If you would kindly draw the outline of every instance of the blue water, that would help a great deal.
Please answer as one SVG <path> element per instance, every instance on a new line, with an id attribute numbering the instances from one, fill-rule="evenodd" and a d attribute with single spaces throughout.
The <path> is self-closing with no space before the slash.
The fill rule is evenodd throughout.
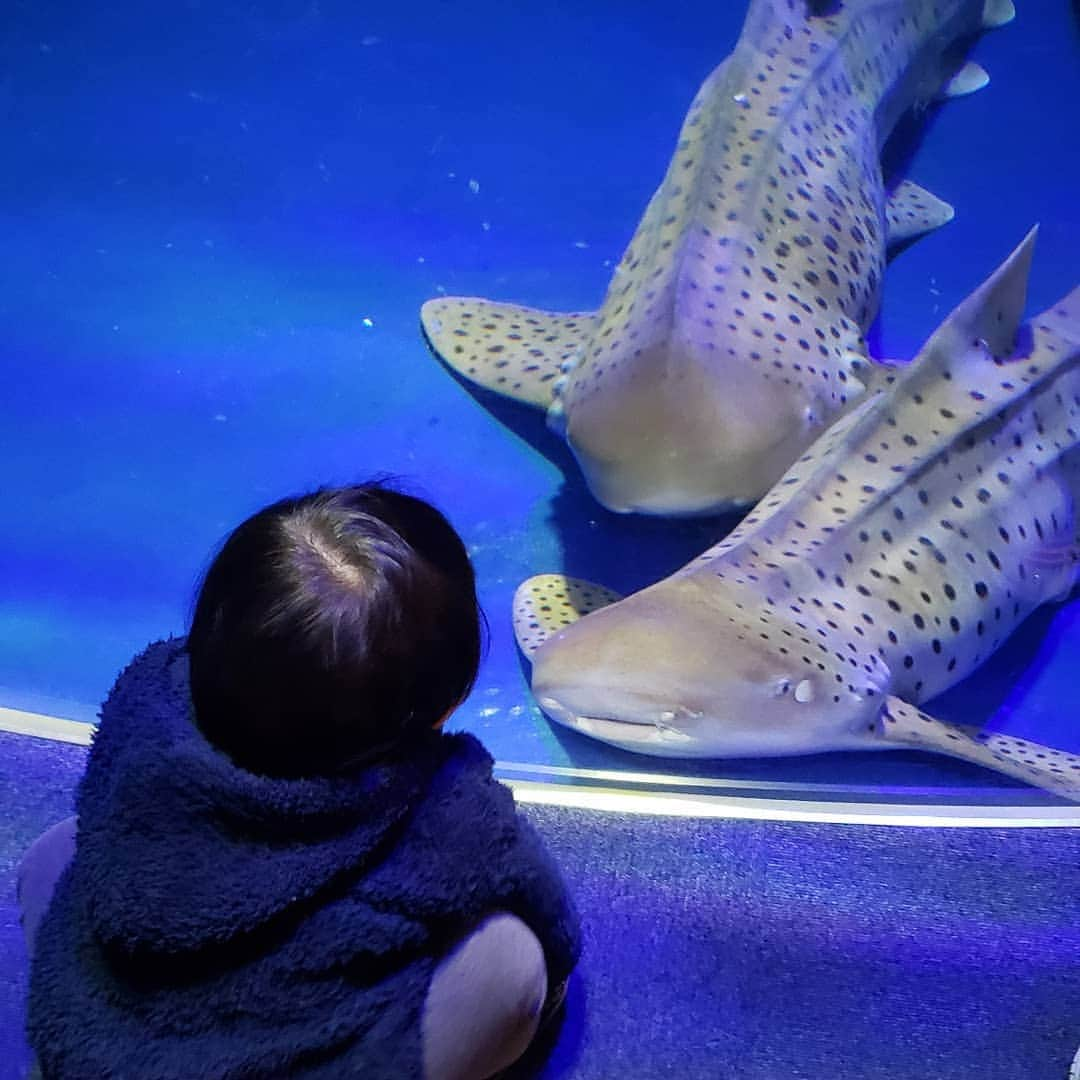
<path id="1" fill-rule="evenodd" d="M 446 510 L 471 546 L 491 627 L 490 652 L 476 692 L 458 716 L 503 760 L 554 765 L 657 767 L 551 728 L 532 706 L 508 621 L 512 589 L 530 573 L 561 569 L 629 590 L 672 570 L 716 538 L 719 523 L 630 520 L 602 511 L 538 423 L 527 440 L 494 418 L 429 357 L 417 330 L 419 304 L 438 293 L 475 294 L 566 310 L 593 307 L 666 165 L 681 119 L 699 83 L 735 42 L 743 4 L 565 3 L 525 9 L 503 3 L 186 2 L 174 5 L 7 2 L 0 30 L 0 103 L 6 146 L 0 176 L 0 338 L 5 376 L 0 402 L 0 703 L 89 721 L 118 668 L 148 640 L 183 629 L 198 576 L 221 535 L 260 505 L 290 491 L 392 471 Z M 879 355 L 909 357 L 943 316 L 1004 257 L 1034 221 L 1043 223 L 1030 291 L 1030 311 L 1041 311 L 1078 281 L 1080 17 L 1065 0 L 1028 0 L 1012 25 L 981 38 L 972 53 L 992 74 L 990 87 L 933 113 L 907 174 L 957 207 L 956 221 L 903 254 L 891 267 L 874 344 Z M 1080 751 L 1080 694 L 1073 672 L 1080 655 L 1080 602 L 1034 618 L 988 672 L 952 693 L 937 712 Z M 962 764 L 905 754 L 693 766 L 714 775 L 932 786 L 997 784 L 993 776 Z"/>

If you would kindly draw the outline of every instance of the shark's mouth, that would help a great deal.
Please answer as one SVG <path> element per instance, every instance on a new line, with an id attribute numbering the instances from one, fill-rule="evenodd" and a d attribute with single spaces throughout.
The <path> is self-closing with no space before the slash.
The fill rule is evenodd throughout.
<path id="1" fill-rule="evenodd" d="M 694 736 L 676 725 L 677 720 L 691 721 L 700 719 L 703 714 L 684 709 L 659 711 L 653 716 L 625 716 L 617 717 L 575 712 L 551 697 L 544 696 L 539 699 L 540 708 L 555 721 L 589 736 L 611 744 L 640 749 L 650 747 L 656 750 L 676 751 L 681 748 L 688 748 L 697 741 Z"/>
<path id="2" fill-rule="evenodd" d="M 694 736 L 678 729 L 644 721 L 628 721 L 594 717 L 580 716 L 574 718 L 570 725 L 584 734 L 610 743 L 621 744 L 644 744 L 674 749 L 681 745 L 694 744 Z"/>

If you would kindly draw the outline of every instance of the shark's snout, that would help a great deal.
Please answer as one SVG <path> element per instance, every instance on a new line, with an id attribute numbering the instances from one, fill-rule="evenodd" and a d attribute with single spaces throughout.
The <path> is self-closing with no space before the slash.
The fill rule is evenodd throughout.
<path id="1" fill-rule="evenodd" d="M 624 603 L 597 611 L 549 639 L 533 656 L 532 690 L 540 706 L 552 720 L 590 736 L 630 749 L 661 754 L 695 753 L 696 728 L 705 717 L 705 710 L 694 698 L 694 689 L 686 666 L 680 672 L 656 655 L 677 647 L 678 627 L 665 639 L 657 639 L 666 621 L 664 608 L 651 603 L 647 594 L 639 594 L 628 613 Z"/>

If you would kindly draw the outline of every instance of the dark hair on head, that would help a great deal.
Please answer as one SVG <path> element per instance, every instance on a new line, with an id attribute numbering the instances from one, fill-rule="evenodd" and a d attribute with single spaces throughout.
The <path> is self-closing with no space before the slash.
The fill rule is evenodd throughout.
<path id="1" fill-rule="evenodd" d="M 188 639 L 191 693 L 196 724 L 208 739 L 241 766 L 257 773 L 280 776 L 329 775 L 387 752 L 415 733 L 431 729 L 470 692 L 479 668 L 483 623 L 476 596 L 474 574 L 462 541 L 443 515 L 424 501 L 376 482 L 283 499 L 251 516 L 230 535 L 208 569 L 197 598 Z"/>

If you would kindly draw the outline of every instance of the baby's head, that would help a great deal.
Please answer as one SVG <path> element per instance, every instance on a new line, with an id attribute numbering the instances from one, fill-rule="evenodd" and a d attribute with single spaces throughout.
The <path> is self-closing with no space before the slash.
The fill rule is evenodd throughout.
<path id="1" fill-rule="evenodd" d="M 249 518 L 230 535 L 209 568 L 197 599 L 188 640 L 192 698 L 196 722 L 208 740 L 250 771 L 277 776 L 326 775 L 381 756 L 436 725 L 469 693 L 478 671 L 482 632 L 473 571 L 462 541 L 441 513 L 425 502 L 377 483 L 322 491 L 277 502 Z"/>

